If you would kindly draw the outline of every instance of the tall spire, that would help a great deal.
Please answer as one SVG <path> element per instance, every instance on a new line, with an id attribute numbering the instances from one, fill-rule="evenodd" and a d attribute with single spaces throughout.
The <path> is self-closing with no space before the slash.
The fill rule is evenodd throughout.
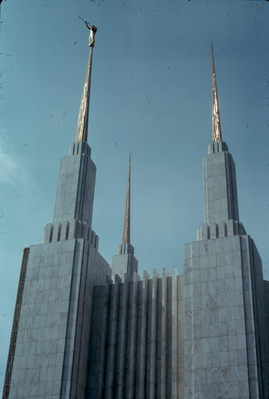
<path id="1" fill-rule="evenodd" d="M 122 240 L 122 244 L 130 244 L 130 203 L 131 197 L 130 199 L 131 193 L 131 153 L 129 156 L 129 161 L 128 180 L 126 196 L 125 211 L 124 218 L 123 235 Z"/>
<path id="2" fill-rule="evenodd" d="M 90 47 L 85 79 L 81 101 L 78 119 L 77 126 L 76 136 L 75 141 L 78 142 L 87 142 L 88 128 L 89 110 L 90 94 L 91 76 L 92 64 L 93 50 L 95 43 L 95 34 L 97 30 L 96 25 L 91 25 L 85 21 L 85 23 L 90 32 L 89 35 L 89 47 Z"/>
<path id="3" fill-rule="evenodd" d="M 119 253 L 113 257 L 112 262 L 112 279 L 117 275 L 124 281 L 137 281 L 138 273 L 138 264 L 137 260 L 134 255 L 134 248 L 130 242 L 130 214 L 131 192 L 131 153 L 129 156 L 129 160 L 128 181 L 126 195 L 126 201 L 124 217 L 123 231 L 122 242 L 119 248 Z"/>
<path id="4" fill-rule="evenodd" d="M 218 142 L 222 141 L 221 125 L 220 116 L 218 97 L 218 95 L 216 77 L 215 63 L 214 56 L 213 44 L 211 41 L 212 62 L 212 136 L 213 142 Z"/>

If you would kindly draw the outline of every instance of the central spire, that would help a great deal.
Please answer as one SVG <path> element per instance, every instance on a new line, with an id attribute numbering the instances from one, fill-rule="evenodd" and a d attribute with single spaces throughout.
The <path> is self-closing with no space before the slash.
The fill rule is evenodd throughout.
<path id="1" fill-rule="evenodd" d="M 129 161 L 128 180 L 126 196 L 125 210 L 124 219 L 123 235 L 122 240 L 122 244 L 130 244 L 130 203 L 131 197 L 130 199 L 131 193 L 131 153 L 129 156 Z"/>
<path id="2" fill-rule="evenodd" d="M 211 43 L 212 61 L 212 136 L 213 142 L 218 142 L 222 141 L 221 125 L 220 116 L 218 97 L 218 95 L 216 77 L 215 63 L 214 56 L 213 43 Z"/>
<path id="3" fill-rule="evenodd" d="M 90 32 L 89 37 L 89 47 L 90 47 L 85 79 L 81 101 L 77 125 L 77 129 L 75 141 L 78 142 L 87 142 L 88 130 L 89 109 L 90 95 L 91 76 L 92 64 L 93 50 L 95 43 L 95 36 L 97 29 L 95 25 L 91 25 L 85 21 L 85 23 Z"/>
<path id="4" fill-rule="evenodd" d="M 127 186 L 124 218 L 123 231 L 122 242 L 119 248 L 119 253 L 113 257 L 112 262 L 112 274 L 113 280 L 117 274 L 123 281 L 136 281 L 138 268 L 138 264 L 137 260 L 134 255 L 134 248 L 130 242 L 130 216 L 131 194 L 131 153 L 129 157 L 128 181 Z"/>

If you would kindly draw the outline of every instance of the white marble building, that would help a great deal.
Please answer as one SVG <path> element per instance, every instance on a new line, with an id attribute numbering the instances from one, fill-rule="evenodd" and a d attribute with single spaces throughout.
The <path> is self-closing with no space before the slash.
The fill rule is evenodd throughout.
<path id="1" fill-rule="evenodd" d="M 164 270 L 160 277 L 155 270 L 151 276 L 145 271 L 142 279 L 138 274 L 138 265 L 130 239 L 130 168 L 128 183 L 122 244 L 110 267 L 98 251 L 98 238 L 91 228 L 96 168 L 92 160 L 87 138 L 91 70 L 95 28 L 90 26 L 90 52 L 78 123 L 76 138 L 69 155 L 62 159 L 53 221 L 45 227 L 44 243 L 32 246 L 24 251 L 3 394 L 3 399 L 72 399 L 122 398 L 203 399 L 269 399 L 268 303 L 269 283 L 263 280 L 261 261 L 253 240 L 246 232 L 239 218 L 234 161 L 222 138 L 216 81 L 215 65 L 213 57 L 212 112 L 212 141 L 203 162 L 204 176 L 204 222 L 197 232 L 197 241 L 187 244 L 185 250 L 185 269 L 181 276 L 175 269 L 171 276 Z"/>

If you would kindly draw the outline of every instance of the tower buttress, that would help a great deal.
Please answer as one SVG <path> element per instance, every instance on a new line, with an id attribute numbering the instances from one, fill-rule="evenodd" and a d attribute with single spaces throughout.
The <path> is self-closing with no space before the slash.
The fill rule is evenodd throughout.
<path id="1" fill-rule="evenodd" d="M 197 241 L 185 245 L 185 262 L 183 304 L 185 312 L 189 316 L 184 319 L 182 335 L 184 342 L 181 350 L 184 355 L 182 385 L 182 396 L 187 393 L 188 399 L 195 399 L 199 391 L 199 398 L 214 399 L 218 397 L 231 397 L 235 386 L 240 387 L 235 395 L 238 399 L 242 391 L 246 398 L 268 399 L 268 339 L 265 294 L 261 260 L 253 240 L 246 232 L 239 218 L 235 169 L 234 161 L 222 136 L 217 90 L 214 55 L 212 46 L 212 141 L 209 145 L 207 154 L 203 159 L 203 167 L 205 219 L 198 231 Z M 225 373 L 225 384 L 218 385 L 215 381 L 222 381 Z M 214 379 L 200 377 L 214 375 Z M 206 362 L 204 356 L 205 348 L 207 348 Z M 236 373 L 240 369 L 240 378 Z"/>
<path id="2" fill-rule="evenodd" d="M 90 71 L 95 28 L 86 23 L 90 31 L 90 54 L 80 110 L 77 134 L 69 155 L 62 158 L 61 162 L 53 221 L 45 227 L 44 243 L 31 246 L 24 252 L 21 278 L 19 284 L 15 315 L 12 330 L 12 338 L 9 351 L 4 392 L 4 398 L 14 398 L 27 399 L 31 397 L 53 398 L 85 398 L 88 384 L 88 348 L 91 331 L 91 315 L 93 291 L 94 286 L 105 285 L 111 276 L 111 268 L 98 251 L 98 237 L 91 229 L 92 214 L 95 180 L 95 166 L 91 158 L 91 151 L 87 141 Z"/>
<path id="3" fill-rule="evenodd" d="M 71 146 L 70 151 L 70 155 L 61 158 L 59 177 L 54 211 L 53 222 L 45 227 L 45 242 L 58 241 L 59 239 L 89 237 L 91 228 L 96 174 L 96 167 L 91 158 L 91 149 L 87 142 L 91 77 L 93 50 L 95 43 L 96 26 L 85 23 L 90 32 L 89 37 L 89 55 L 86 69 L 86 73 L 80 106 L 75 141 Z"/>

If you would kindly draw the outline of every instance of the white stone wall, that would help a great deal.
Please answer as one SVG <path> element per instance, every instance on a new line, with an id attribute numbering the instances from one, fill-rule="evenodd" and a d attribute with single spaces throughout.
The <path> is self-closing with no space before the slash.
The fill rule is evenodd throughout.
<path id="1" fill-rule="evenodd" d="M 44 398 L 84 398 L 87 378 L 88 351 L 87 351 L 90 329 L 91 297 L 93 284 L 104 284 L 110 269 L 106 263 L 93 246 L 89 245 L 84 239 L 66 241 L 34 246 L 30 248 L 30 252 L 25 281 L 17 338 L 9 398 Z"/>
<path id="2" fill-rule="evenodd" d="M 66 156 L 61 159 L 58 184 L 54 212 L 53 221 L 56 222 L 70 221 L 74 219 L 84 222 L 89 226 L 91 226 L 95 183 L 96 167 L 90 157 L 90 148 L 87 143 L 74 143 L 71 150 L 71 155 Z"/>
<path id="3" fill-rule="evenodd" d="M 122 280 L 129 279 L 127 280 L 132 280 L 136 278 L 138 269 L 138 263 L 133 253 L 124 253 L 126 254 L 121 254 L 113 256 L 112 263 L 112 277 L 114 280 L 116 275 L 120 277 Z"/>
<path id="4" fill-rule="evenodd" d="M 261 266 L 254 263 L 249 256 L 249 247 L 243 247 L 242 243 L 249 240 L 248 236 L 235 236 L 195 242 L 186 245 L 185 278 L 185 317 L 184 336 L 185 356 L 184 365 L 185 371 L 184 380 L 185 384 L 184 399 L 233 399 L 262 399 L 261 382 L 258 371 L 259 359 L 256 352 L 256 337 L 259 333 L 254 314 L 255 313 L 251 270 Z"/>
<path id="5" fill-rule="evenodd" d="M 209 223 L 221 221 L 228 221 L 228 219 L 239 220 L 235 168 L 234 162 L 230 153 L 226 151 L 212 152 L 212 143 L 209 147 L 209 154 L 203 158 L 204 203 L 205 222 Z"/>
<path id="6" fill-rule="evenodd" d="M 75 240 L 70 242 L 58 243 L 31 247 L 26 276 L 15 354 L 9 398 L 24 398 L 54 396 L 60 395 L 63 361 L 63 355 L 65 347 L 65 339 L 71 284 L 72 271 L 74 259 L 74 252 Z"/>
<path id="7" fill-rule="evenodd" d="M 179 288 L 180 284 L 180 279 L 175 270 L 173 276 L 168 276 L 164 269 L 163 277 L 159 277 L 155 271 L 152 279 L 146 272 L 142 281 L 120 283 L 118 279 L 115 284 L 94 288 L 92 325 L 90 347 L 89 387 L 88 397 L 92 399 L 101 397 L 109 399 L 114 398 L 178 398 L 180 382 L 178 377 L 180 373 L 178 362 L 179 358 L 180 336 L 178 316 L 178 310 L 180 302 Z"/>

